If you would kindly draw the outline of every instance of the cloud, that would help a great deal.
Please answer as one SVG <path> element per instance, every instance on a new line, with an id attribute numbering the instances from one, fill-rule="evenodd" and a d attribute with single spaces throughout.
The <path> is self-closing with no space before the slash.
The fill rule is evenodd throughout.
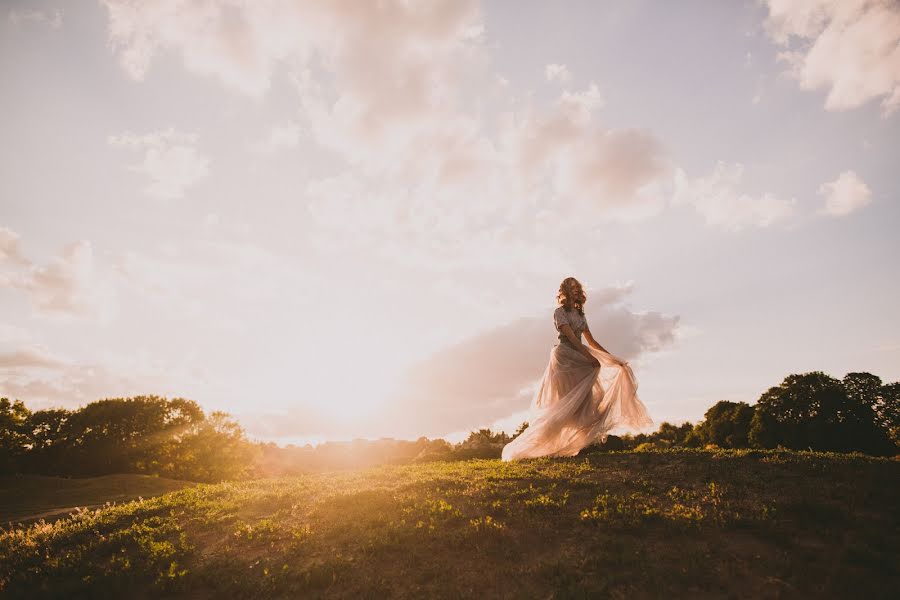
<path id="1" fill-rule="evenodd" d="M 23 10 L 11 9 L 8 14 L 8 21 L 14 25 L 19 26 L 28 23 L 42 24 L 46 25 L 52 29 L 59 29 L 63 23 L 63 12 L 60 8 L 52 11 L 34 10 L 27 9 Z"/>
<path id="2" fill-rule="evenodd" d="M 115 288 L 96 269 L 92 244 L 84 239 L 67 244 L 58 256 L 53 257 L 47 264 L 41 265 L 32 263 L 18 252 L 18 235 L 6 229 L 0 229 L 0 259 L 6 258 L 14 267 L 11 273 L 0 279 L 0 285 L 24 291 L 29 294 L 36 314 L 70 317 L 97 317 L 107 323 L 117 312 Z"/>
<path id="3" fill-rule="evenodd" d="M 88 364 L 55 363 L 50 365 L 30 364 L 17 367 L 0 363 L 0 396 L 23 400 L 32 409 L 52 406 L 73 407 L 104 398 L 115 397 L 125 397 L 156 393 L 165 384 L 166 378 L 163 374 L 155 378 L 141 378 L 117 373 L 100 365 Z M 44 373 L 36 373 L 34 368 L 40 368 Z"/>
<path id="4" fill-rule="evenodd" d="M 854 171 L 849 170 L 840 174 L 836 180 L 822 184 L 819 189 L 819 194 L 825 196 L 825 205 L 819 210 L 820 214 L 835 216 L 845 216 L 871 203 L 871 190 L 858 176 Z"/>
<path id="5" fill-rule="evenodd" d="M 477 3 L 470 0 L 441 0 L 411 3 L 399 1 L 360 3 L 350 0 L 330 2 L 269 0 L 232 0 L 186 3 L 176 0 L 136 3 L 125 0 L 102 0 L 108 11 L 110 44 L 129 76 L 141 80 L 159 51 L 179 52 L 188 71 L 216 77 L 224 84 L 242 93 L 258 96 L 268 90 L 275 70 L 280 64 L 289 63 L 292 68 L 324 67 L 336 73 L 347 100 L 360 100 L 359 111 L 383 114 L 390 105 L 402 112 L 426 100 L 432 89 L 432 75 L 444 46 L 456 44 L 459 34 L 476 37 L 481 29 L 473 17 L 477 15 Z"/>
<path id="6" fill-rule="evenodd" d="M 637 221 L 657 214 L 664 208 L 671 193 L 673 166 L 664 144 L 650 131 L 636 128 L 612 129 L 605 127 L 596 120 L 594 113 L 603 105 L 597 84 L 591 84 L 586 90 L 579 92 L 564 91 L 549 111 L 524 111 L 507 127 L 505 145 L 513 158 L 516 178 L 528 182 L 533 189 L 544 189 L 551 199 L 552 209 L 559 216 L 566 213 L 573 219 L 578 212 L 587 221 Z"/>
<path id="7" fill-rule="evenodd" d="M 30 294 L 33 305 L 40 313 L 81 316 L 98 315 L 107 319 L 115 309 L 113 291 L 97 279 L 95 271 L 93 248 L 88 240 L 82 240 L 67 245 L 59 256 L 55 257 L 46 265 L 32 265 L 24 276 L 14 285 Z"/>
<path id="8" fill-rule="evenodd" d="M 152 3 L 103 0 L 108 10 L 110 43 L 126 71 L 140 80 L 159 52 L 177 53 L 188 71 L 217 78 L 226 88 L 252 96 L 264 95 L 278 71 L 284 71 L 296 92 L 303 135 L 344 162 L 344 170 L 310 179 L 303 195 L 317 228 L 310 238 L 320 251 L 335 252 L 367 246 L 399 261 L 459 265 L 448 257 L 466 244 L 517 261 L 552 238 L 585 236 L 605 221 L 633 222 L 659 214 L 669 203 L 674 187 L 674 164 L 664 143 L 649 129 L 607 127 L 595 117 L 605 101 L 596 82 L 580 90 L 563 89 L 552 106 L 533 106 L 531 97 L 521 101 L 491 72 L 480 8 L 475 0 L 457 1 L 356 3 L 349 0 L 326 3 L 267 0 L 185 4 L 169 0 Z M 297 129 L 292 127 L 256 144 L 256 152 L 295 144 Z M 544 73 L 562 84 L 568 72 L 564 65 L 550 65 Z M 538 258 L 533 265 L 560 264 Z"/>
<path id="9" fill-rule="evenodd" d="M 479 426 L 510 415 L 528 407 L 534 387 L 547 365 L 552 347 L 557 341 L 557 335 L 548 316 L 518 319 L 438 351 L 409 370 L 396 394 L 384 409 L 380 426 L 388 430 L 398 422 L 409 429 L 402 434 L 436 436 Z M 633 360 L 666 348 L 675 343 L 680 317 L 653 312 L 636 312 L 620 303 L 631 288 L 631 284 L 613 289 L 590 292 L 586 316 L 596 339 L 617 355 Z"/>
<path id="10" fill-rule="evenodd" d="M 188 360 L 174 355 L 168 355 L 162 358 L 151 358 L 146 349 L 134 343 L 127 353 L 106 353 L 94 347 L 94 357 L 76 361 L 53 353 L 38 344 L 27 342 L 21 346 L 0 352 L 0 397 L 9 397 L 23 400 L 32 408 L 59 406 L 70 408 L 107 397 L 128 397 L 145 394 L 157 394 L 183 397 L 207 377 Z"/>
<path id="11" fill-rule="evenodd" d="M 49 354 L 45 350 L 35 347 L 28 348 L 7 352 L 0 352 L 0 369 L 23 368 L 48 368 L 52 369 L 59 368 L 65 365 L 64 361 Z"/>
<path id="12" fill-rule="evenodd" d="M 587 113 L 602 108 L 604 101 L 597 84 L 592 82 L 586 90 L 579 92 L 564 91 L 557 103 L 562 107 L 568 107 L 583 113 Z"/>
<path id="13" fill-rule="evenodd" d="M 19 346 L 25 344 L 30 343 L 32 337 L 27 329 L 7 323 L 0 322 L 0 345 L 14 345 Z"/>
<path id="14" fill-rule="evenodd" d="M 19 246 L 19 242 L 20 236 L 16 233 L 5 227 L 0 227 L 0 265 L 6 261 L 16 264 L 26 265 L 30 262 L 20 253 Z"/>
<path id="15" fill-rule="evenodd" d="M 546 65 L 545 70 L 545 76 L 548 81 L 556 81 L 564 83 L 570 81 L 573 76 L 565 64 L 554 64 L 556 63 Z"/>
<path id="16" fill-rule="evenodd" d="M 803 89 L 827 88 L 828 92 L 825 104 L 826 110 L 845 110 L 858 107 L 872 99 L 880 97 L 883 114 L 888 115 L 900 106 L 900 4 L 893 0 L 768 0 L 769 13 L 765 26 L 771 38 L 785 50 L 778 57 L 789 64 L 789 74 L 797 80 Z"/>
<path id="17" fill-rule="evenodd" d="M 740 187 L 744 168 L 742 164 L 729 164 L 719 161 L 712 173 L 707 176 L 690 179 L 682 169 L 677 170 L 673 205 L 690 205 L 703 216 L 707 224 L 731 231 L 738 231 L 748 226 L 765 227 L 784 221 L 795 213 L 796 199 L 784 199 L 769 193 L 754 197 L 740 191 Z"/>
<path id="18" fill-rule="evenodd" d="M 161 199 L 177 199 L 183 197 L 186 190 L 208 175 L 209 171 L 209 159 L 199 152 L 196 147 L 198 135 L 181 133 L 171 129 L 154 132 L 143 135 L 136 135 L 129 132 L 107 137 L 110 146 L 144 151 L 143 162 L 129 167 L 133 170 L 147 175 L 152 181 L 144 190 L 148 195 Z"/>
<path id="19" fill-rule="evenodd" d="M 443 0 L 421 3 L 288 3 L 265 1 L 176 6 L 169 2 L 136 5 L 107 0 L 111 42 L 127 70 L 135 77 L 142 77 L 157 51 L 178 51 L 189 71 L 214 75 L 232 90 L 253 95 L 264 94 L 278 64 L 288 64 L 313 141 L 341 156 L 354 169 L 355 187 L 382 196 L 406 198 L 406 206 L 392 202 L 387 214 L 403 213 L 442 193 L 458 205 L 456 212 L 489 208 L 494 225 L 516 210 L 509 198 L 521 197 L 515 173 L 510 171 L 510 152 L 517 151 L 492 138 L 472 101 L 496 79 L 487 71 L 478 3 Z M 660 143 L 648 132 L 637 130 L 617 131 L 591 127 L 589 131 L 571 131 L 562 144 L 537 154 L 552 154 L 557 170 L 549 176 L 550 192 L 571 199 L 591 197 L 598 214 L 632 221 L 659 212 L 663 202 L 655 181 L 668 170 Z M 594 82 L 582 91 L 563 91 L 550 117 L 527 122 L 523 126 L 550 129 L 558 125 L 576 130 L 585 123 L 584 115 L 600 108 L 604 100 Z M 567 71 L 561 64 L 549 69 L 554 78 L 564 78 Z M 543 141 L 541 131 L 522 132 L 537 145 Z M 482 202 L 462 202 L 477 189 Z M 501 104 L 509 100 L 509 92 L 498 92 Z"/>
<path id="20" fill-rule="evenodd" d="M 299 144 L 301 129 L 298 123 L 292 121 L 285 124 L 277 126 L 271 128 L 267 136 L 251 145 L 251 151 L 260 154 L 266 155 L 293 148 Z"/>

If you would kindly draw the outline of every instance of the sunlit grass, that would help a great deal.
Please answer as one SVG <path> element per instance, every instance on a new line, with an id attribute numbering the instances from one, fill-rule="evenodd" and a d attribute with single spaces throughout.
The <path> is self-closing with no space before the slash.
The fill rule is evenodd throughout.
<path id="1" fill-rule="evenodd" d="M 487 459 L 367 468 L 268 480 L 200 485 L 153 498 L 78 512 L 62 520 L 12 528 L 0 534 L 0 585 L 5 593 L 67 597 L 87 594 L 117 596 L 169 594 L 241 597 L 396 596 L 400 597 L 638 595 L 717 593 L 728 590 L 739 596 L 864 594 L 876 598 L 896 584 L 900 522 L 896 509 L 900 462 L 854 455 L 767 451 L 678 451 L 618 452 L 569 458 L 545 458 L 509 463 Z"/>

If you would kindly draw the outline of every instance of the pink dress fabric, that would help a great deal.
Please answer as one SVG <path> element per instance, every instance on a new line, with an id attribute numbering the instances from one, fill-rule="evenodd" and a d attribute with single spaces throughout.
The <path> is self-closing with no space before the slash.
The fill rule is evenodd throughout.
<path id="1" fill-rule="evenodd" d="M 618 367 L 619 358 L 611 354 L 586 346 L 590 353 L 601 363 L 599 367 L 572 346 L 560 331 L 560 342 L 551 349 L 549 363 L 529 409 L 528 428 L 503 448 L 501 458 L 506 461 L 545 456 L 574 456 L 584 447 L 596 441 L 605 442 L 608 434 L 616 429 L 640 430 L 654 423 L 637 394 L 638 383 L 630 366 Z M 563 306 L 554 311 L 554 323 L 558 332 L 563 324 L 569 324 L 580 341 L 583 331 L 589 330 L 585 317 L 573 309 L 567 312 Z"/>

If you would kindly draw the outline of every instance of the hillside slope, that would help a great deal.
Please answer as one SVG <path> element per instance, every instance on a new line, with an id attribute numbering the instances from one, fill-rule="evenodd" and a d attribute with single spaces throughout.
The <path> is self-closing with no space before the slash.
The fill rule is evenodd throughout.
<path id="1" fill-rule="evenodd" d="M 155 498 L 83 513 L 65 520 L 0 533 L 0 589 L 9 596 L 232 597 L 360 597 L 364 598 L 553 597 L 711 597 L 886 597 L 900 586 L 900 514 L 895 503 L 900 486 L 900 462 L 849 455 L 764 451 L 679 451 L 623 452 L 507 463 L 489 460 L 378 467 L 289 478 L 196 486 Z"/>
<path id="2" fill-rule="evenodd" d="M 110 502 L 130 501 L 141 497 L 148 498 L 181 489 L 195 483 L 140 474 L 121 474 L 87 478 L 72 478 L 26 475 L 0 477 L 0 524 L 23 521 L 30 521 L 42 518 L 49 520 L 62 517 L 79 508 L 95 508 Z"/>

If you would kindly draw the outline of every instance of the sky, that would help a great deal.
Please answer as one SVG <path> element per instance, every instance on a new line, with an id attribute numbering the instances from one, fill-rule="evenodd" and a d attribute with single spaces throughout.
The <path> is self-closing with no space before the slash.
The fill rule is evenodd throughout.
<path id="1" fill-rule="evenodd" d="M 596 340 L 635 369 L 641 397 L 655 423 L 697 421 L 716 400 L 752 402 L 790 373 L 868 371 L 887 381 L 900 380 L 900 240 L 900 5 L 892 0 L 643 1 L 581 2 L 492 1 L 120 0 L 1 0 L 0 18 L 0 394 L 37 408 L 79 406 L 104 398 L 153 394 L 194 399 L 205 409 L 231 412 L 254 439 L 301 444 L 328 440 L 436 437 L 457 441 L 476 428 L 513 431 L 524 419 L 557 337 L 551 318 L 561 280 L 575 275 L 587 289 L 586 317 Z"/>

